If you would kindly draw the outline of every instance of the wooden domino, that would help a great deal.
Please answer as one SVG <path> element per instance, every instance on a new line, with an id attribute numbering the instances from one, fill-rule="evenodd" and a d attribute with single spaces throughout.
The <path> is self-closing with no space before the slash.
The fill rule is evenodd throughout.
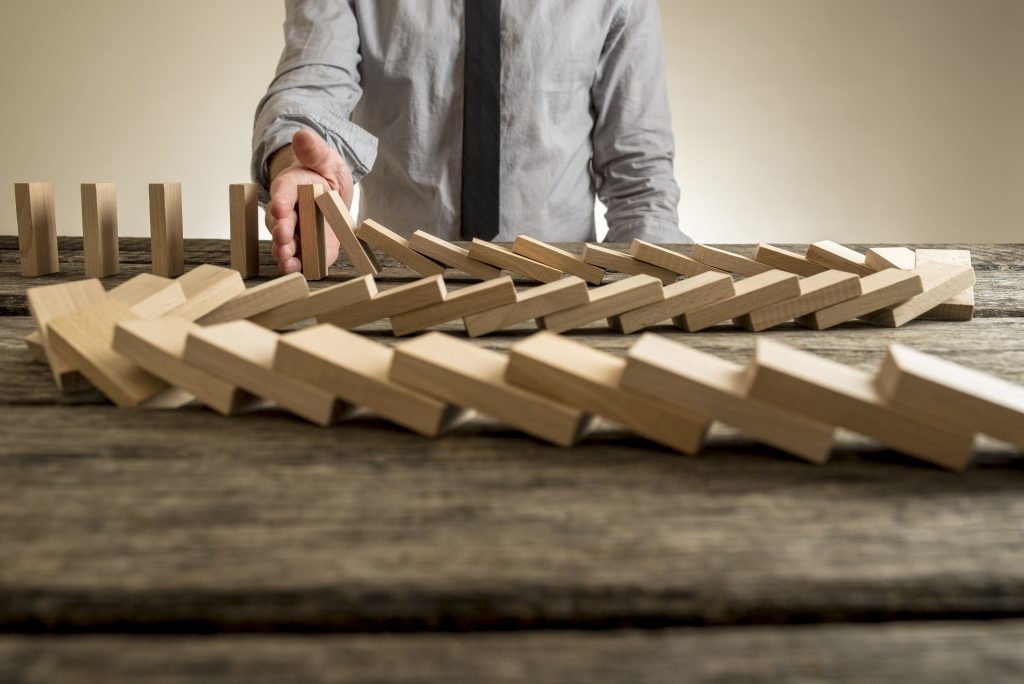
<path id="1" fill-rule="evenodd" d="M 116 184 L 111 183 L 81 184 L 84 269 L 86 278 L 104 278 L 119 273 L 119 252 Z"/>
<path id="2" fill-rule="evenodd" d="M 606 270 L 587 263 L 580 258 L 565 250 L 558 248 L 526 235 L 518 235 L 511 249 L 514 253 L 544 264 L 570 275 L 576 276 L 593 285 L 601 285 Z"/>
<path id="3" fill-rule="evenodd" d="M 829 240 L 825 240 L 811 244 L 806 251 L 806 258 L 810 261 L 830 269 L 840 270 L 854 273 L 862 277 L 870 275 L 876 271 L 867 266 L 865 255 Z"/>
<path id="4" fill-rule="evenodd" d="M 975 305 L 974 288 L 970 288 L 946 301 L 920 317 L 925 320 L 968 321 L 973 320 Z M 954 249 L 917 249 L 916 254 L 916 262 L 918 266 L 928 262 L 934 262 L 972 266 L 970 250 Z"/>
<path id="5" fill-rule="evenodd" d="M 36 323 L 39 343 L 45 352 L 44 358 L 49 364 L 57 387 L 62 390 L 70 387 L 77 379 L 77 372 L 71 361 L 57 354 L 52 348 L 48 330 L 50 322 L 65 315 L 92 305 L 104 299 L 106 292 L 98 279 L 90 279 L 46 286 L 29 288 L 26 294 L 29 310 Z"/>
<path id="6" fill-rule="evenodd" d="M 424 330 L 431 327 L 515 302 L 516 292 L 512 279 L 506 276 L 491 280 L 469 286 L 448 294 L 444 301 L 389 317 L 394 335 L 400 337 Z"/>
<path id="7" fill-rule="evenodd" d="M 200 319 L 245 291 L 245 286 L 240 273 L 233 269 L 207 264 L 203 264 L 176 279 L 185 294 L 185 301 L 165 314 L 191 322 Z"/>
<path id="8" fill-rule="evenodd" d="M 410 247 L 417 252 L 436 261 L 463 272 L 481 280 L 489 280 L 498 278 L 501 274 L 501 270 L 470 257 L 467 250 L 423 231 L 416 231 L 410 241 Z"/>
<path id="9" fill-rule="evenodd" d="M 308 283 L 302 273 L 292 273 L 261 284 L 246 290 L 211 312 L 200 318 L 198 322 L 203 325 L 209 325 L 250 318 L 283 305 L 289 302 L 307 297 L 309 293 Z"/>
<path id="10" fill-rule="evenodd" d="M 443 278 L 439 275 L 434 275 L 382 291 L 369 300 L 355 303 L 340 309 L 316 316 L 318 323 L 327 323 L 343 328 L 353 328 L 400 314 L 443 302 L 447 293 Z"/>
<path id="11" fill-rule="evenodd" d="M 358 239 L 375 249 L 390 256 L 423 276 L 442 275 L 446 270 L 445 266 L 417 252 L 411 248 L 408 240 L 372 220 L 368 219 L 363 221 L 357 230 L 356 235 Z"/>
<path id="12" fill-rule="evenodd" d="M 298 224 L 300 241 L 302 272 L 307 280 L 321 280 L 327 277 L 330 264 L 327 263 L 326 250 L 325 222 L 324 216 L 317 203 L 317 198 L 325 192 L 322 184 L 298 185 Z"/>
<path id="13" fill-rule="evenodd" d="M 555 282 L 563 277 L 564 272 L 513 252 L 505 248 L 478 238 L 473 238 L 468 253 L 470 258 L 530 279 L 545 283 Z"/>
<path id="14" fill-rule="evenodd" d="M 590 290 L 585 304 L 546 315 L 537 320 L 538 327 L 554 332 L 565 332 L 604 319 L 609 319 L 635 309 L 663 300 L 662 282 L 654 276 L 642 274 L 633 276 Z"/>
<path id="15" fill-rule="evenodd" d="M 886 327 L 900 327 L 926 313 L 949 298 L 972 287 L 975 282 L 974 269 L 968 266 L 930 262 L 922 264 L 915 272 L 921 277 L 923 292 L 899 304 L 893 305 L 861 317 L 861 320 Z"/>
<path id="16" fill-rule="evenodd" d="M 683 313 L 673 318 L 673 324 L 690 332 L 696 332 L 726 321 L 739 318 L 755 310 L 800 296 L 799 279 L 796 275 L 773 269 L 757 275 L 749 277 L 735 283 L 735 295 Z"/>
<path id="17" fill-rule="evenodd" d="M 397 345 L 389 374 L 392 380 L 430 394 L 453 404 L 473 409 L 534 437 L 562 447 L 569 447 L 576 443 L 590 422 L 590 417 L 580 409 L 510 383 L 505 379 L 509 360 L 507 356 L 442 333 L 430 333 Z"/>
<path id="18" fill-rule="evenodd" d="M 755 257 L 755 260 L 772 268 L 805 277 L 811 276 L 830 270 L 825 267 L 810 261 L 803 255 L 765 243 L 759 243 Z"/>
<path id="19" fill-rule="evenodd" d="M 854 274 L 843 271 L 827 270 L 820 273 L 802 278 L 798 284 L 800 293 L 797 297 L 766 306 L 734 319 L 735 324 L 755 332 L 766 330 L 799 317 L 804 316 L 826 307 L 855 298 L 862 294 L 861 279 Z"/>
<path id="20" fill-rule="evenodd" d="M 360 275 L 377 275 L 380 271 L 380 267 L 371 251 L 367 250 L 356 235 L 357 225 L 349 210 L 338 192 L 332 190 L 323 193 L 316 198 L 317 205 L 323 213 L 326 220 L 339 240 L 341 248 L 346 254 L 356 273 Z"/>
<path id="21" fill-rule="evenodd" d="M 270 329 L 279 329 L 295 323 L 345 309 L 350 306 L 370 301 L 377 293 L 376 285 L 372 276 L 367 275 L 340 284 L 324 288 L 311 293 L 304 297 L 293 300 L 249 318 L 250 321 Z"/>
<path id="22" fill-rule="evenodd" d="M 627 361 L 616 356 L 544 330 L 516 344 L 510 350 L 506 379 L 511 383 L 536 392 L 612 421 L 644 438 L 687 454 L 696 454 L 701 448 L 709 423 L 707 418 L 660 400 L 653 400 L 622 388 L 621 380 Z"/>
<path id="23" fill-rule="evenodd" d="M 179 277 L 184 271 L 184 255 L 181 183 L 149 184 L 152 273 L 156 275 L 169 278 Z"/>
<path id="24" fill-rule="evenodd" d="M 58 246 L 56 232 L 56 217 L 53 186 L 51 182 L 16 183 L 15 192 L 19 245 L 19 257 L 22 277 L 36 277 L 59 272 Z"/>
<path id="25" fill-rule="evenodd" d="M 670 284 L 678 279 L 678 274 L 672 271 L 639 260 L 627 254 L 611 249 L 587 243 L 584 248 L 583 260 L 589 264 L 610 271 L 634 275 L 646 275 L 659 279 L 664 286 Z"/>
<path id="26" fill-rule="evenodd" d="M 734 273 L 749 277 L 754 276 L 773 270 L 770 266 L 764 264 L 744 256 L 703 244 L 695 245 L 691 254 L 692 259 L 704 264 L 708 265 L 729 273 Z"/>
<path id="27" fill-rule="evenodd" d="M 469 337 L 477 337 L 501 330 L 520 323 L 537 319 L 556 312 L 586 304 L 589 300 L 587 286 L 583 280 L 575 276 L 570 276 L 564 279 L 532 288 L 524 292 L 517 293 L 515 302 L 465 317 L 463 321 Z"/>
<path id="28" fill-rule="evenodd" d="M 260 275 L 259 251 L 258 186 L 252 183 L 230 185 L 229 190 L 230 228 L 230 267 L 235 270 L 245 279 Z"/>
<path id="29" fill-rule="evenodd" d="M 916 266 L 916 259 L 914 251 L 904 247 L 876 247 L 868 250 L 865 256 L 865 265 L 874 271 L 880 271 L 889 268 L 894 268 L 902 270 L 913 270 Z"/>
<path id="30" fill-rule="evenodd" d="M 630 246 L 630 256 L 638 260 L 687 277 L 697 276 L 702 273 L 713 272 L 724 273 L 724 271 L 700 262 L 687 256 L 661 246 L 649 243 L 635 238 Z"/>
<path id="31" fill-rule="evenodd" d="M 903 302 L 923 292 L 923 285 L 920 275 L 916 272 L 907 272 L 894 269 L 889 269 L 869 275 L 861 279 L 861 295 L 818 310 L 812 313 L 795 319 L 798 324 L 817 330 L 824 330 L 871 313 L 892 305 Z"/>
<path id="32" fill-rule="evenodd" d="M 663 288 L 663 299 L 609 318 L 608 322 L 610 327 L 624 334 L 630 334 L 731 297 L 735 295 L 734 281 L 730 275 L 716 271 L 709 271 L 669 285 Z"/>

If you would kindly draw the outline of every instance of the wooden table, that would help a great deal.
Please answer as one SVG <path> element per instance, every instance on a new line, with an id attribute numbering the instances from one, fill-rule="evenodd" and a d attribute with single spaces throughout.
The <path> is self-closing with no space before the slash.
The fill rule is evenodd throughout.
<path id="1" fill-rule="evenodd" d="M 1024 457 L 999 443 L 982 440 L 972 469 L 951 475 L 843 434 L 830 464 L 816 468 L 719 429 L 703 456 L 688 459 L 607 427 L 573 450 L 559 450 L 488 422 L 474 422 L 448 438 L 430 442 L 370 418 L 320 430 L 274 410 L 229 420 L 197 408 L 166 413 L 114 409 L 93 390 L 60 397 L 44 366 L 26 361 L 20 339 L 34 328 L 23 298 L 26 286 L 82 277 L 81 240 L 62 239 L 62 275 L 30 281 L 17 275 L 16 242 L 0 238 L 0 402 L 0 682 L 50 682 L 56 674 L 114 682 L 207 680 L 235 682 L 662 681 L 686 676 L 697 681 L 816 679 L 890 681 L 913 673 L 930 681 L 1011 681 L 1024 672 Z M 767 334 L 846 363 L 873 368 L 889 342 L 899 341 L 1024 383 L 1024 248 L 970 245 L 977 270 L 977 319 L 969 323 L 915 323 L 897 331 L 852 324 L 824 333 L 787 327 Z M 693 335 L 666 328 L 658 331 L 734 360 L 746 360 L 755 336 L 725 327 Z M 123 277 L 148 270 L 148 240 L 122 240 Z M 595 327 L 572 334 L 598 347 L 621 353 L 635 339 Z M 227 244 L 196 240 L 188 244 L 188 263 L 227 263 Z M 500 350 L 529 332 L 526 328 L 478 342 Z M 409 280 L 412 274 L 386 262 L 381 286 Z M 368 334 L 392 342 L 381 325 Z M 336 267 L 332 279 L 351 274 Z"/>

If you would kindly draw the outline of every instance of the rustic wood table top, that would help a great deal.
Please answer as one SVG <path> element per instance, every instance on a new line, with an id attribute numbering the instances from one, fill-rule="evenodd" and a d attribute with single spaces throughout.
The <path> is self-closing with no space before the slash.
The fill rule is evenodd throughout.
<path id="1" fill-rule="evenodd" d="M 161 682 L 572 681 L 626 682 L 676 680 L 682 672 L 695 681 L 886 680 L 915 675 L 930 681 L 1012 681 L 1024 667 L 1024 455 L 996 441 L 980 440 L 973 467 L 958 475 L 934 469 L 842 432 L 830 464 L 816 468 L 717 427 L 701 457 L 683 457 L 606 426 L 573 450 L 557 449 L 482 419 L 432 442 L 368 417 L 321 430 L 275 410 L 229 419 L 198 408 L 164 412 L 115 409 L 93 390 L 60 396 L 45 366 L 28 361 L 21 338 L 34 328 L 23 296 L 27 287 L 82 277 L 81 240 L 61 239 L 62 274 L 31 280 L 18 276 L 16 238 L 0 237 L 0 604 L 0 682 L 50 681 L 55 672 L 112 682 L 142 682 L 159 672 Z M 977 276 L 977 318 L 969 323 L 916 322 L 896 331 L 851 323 L 823 333 L 786 326 L 766 334 L 845 363 L 872 369 L 895 340 L 1024 383 L 1024 246 L 962 245 L 972 250 Z M 756 336 L 726 326 L 692 335 L 666 327 L 656 331 L 736 361 L 746 361 Z M 149 268 L 148 240 L 123 239 L 122 275 L 107 280 L 108 287 Z M 620 354 L 636 339 L 594 325 L 571 336 Z M 188 241 L 187 263 L 228 263 L 226 241 Z M 502 350 L 529 333 L 525 326 L 475 343 Z M 416 275 L 386 260 L 380 287 L 411 281 Z M 394 342 L 382 324 L 366 332 L 381 342 Z M 319 287 L 353 274 L 342 264 Z M 275 272 L 264 244 L 264 271 Z M 752 246 L 728 247 L 752 256 Z"/>

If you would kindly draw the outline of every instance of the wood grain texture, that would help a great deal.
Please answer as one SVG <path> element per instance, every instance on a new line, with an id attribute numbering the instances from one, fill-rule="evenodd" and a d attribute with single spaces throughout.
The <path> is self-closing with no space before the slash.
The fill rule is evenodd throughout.
<path id="1" fill-rule="evenodd" d="M 317 205 L 323 213 L 327 222 L 339 240 L 341 248 L 358 274 L 376 276 L 380 271 L 380 267 L 373 255 L 356 236 L 357 225 L 348 208 L 338 192 L 333 190 L 328 190 L 316 198 Z"/>
<path id="2" fill-rule="evenodd" d="M 554 312 L 542 317 L 537 320 L 538 327 L 554 332 L 565 332 L 605 319 L 611 318 L 629 311 L 663 300 L 662 284 L 657 277 L 645 274 L 639 274 L 589 290 L 588 302 L 575 307 Z"/>
<path id="3" fill-rule="evenodd" d="M 688 277 L 696 276 L 702 273 L 713 272 L 726 272 L 701 262 L 690 257 L 662 246 L 649 243 L 635 238 L 630 246 L 630 254 L 633 258 L 676 273 Z"/>
<path id="4" fill-rule="evenodd" d="M 117 199 L 116 185 L 112 183 L 90 183 L 81 185 L 83 248 L 86 278 L 104 278 L 119 273 L 119 253 L 118 230 Z"/>
<path id="5" fill-rule="evenodd" d="M 735 319 L 734 323 L 748 330 L 760 332 L 826 307 L 860 296 L 862 291 L 860 278 L 854 274 L 841 271 L 830 270 L 802 278 L 798 283 L 800 294 L 796 297 L 757 309 Z"/>
<path id="6" fill-rule="evenodd" d="M 526 257 L 564 272 L 578 277 L 593 285 L 601 285 L 605 275 L 605 270 L 586 262 L 578 256 L 556 246 L 548 244 L 526 235 L 519 235 L 510 249 L 516 254 Z"/>
<path id="7" fill-rule="evenodd" d="M 184 252 L 181 183 L 176 183 L 149 184 L 150 231 L 152 274 L 173 279 L 184 273 Z"/>
<path id="8" fill-rule="evenodd" d="M 469 337 L 477 337 L 499 331 L 514 325 L 546 316 L 556 312 L 581 306 L 590 301 L 585 281 L 575 276 L 570 276 L 561 280 L 535 287 L 523 292 L 517 292 L 515 302 L 468 316 L 463 319 Z"/>
<path id="9" fill-rule="evenodd" d="M 17 216 L 20 274 L 25 277 L 36 277 L 59 272 L 59 258 L 56 231 L 56 217 L 53 182 L 44 182 L 20 183 L 15 184 L 15 204 Z"/>
<path id="10" fill-rule="evenodd" d="M 445 266 L 411 249 L 409 240 L 390 230 L 373 220 L 367 219 L 357 229 L 356 235 L 359 240 L 389 256 L 400 264 L 424 276 L 441 275 L 447 270 Z"/>
<path id="11" fill-rule="evenodd" d="M 690 332 L 698 332 L 720 323 L 741 317 L 755 310 L 800 296 L 799 279 L 796 275 L 773 269 L 744 279 L 734 284 L 734 295 L 685 312 L 673 318 L 674 325 Z"/>
<path id="12" fill-rule="evenodd" d="M 969 266 L 928 262 L 914 270 L 921 278 L 923 292 L 903 302 L 863 316 L 862 320 L 878 325 L 890 327 L 900 327 L 933 309 L 949 298 L 970 289 L 975 283 L 974 270 Z"/>
<path id="13" fill-rule="evenodd" d="M 913 250 L 905 247 L 874 247 L 867 250 L 865 257 L 865 265 L 875 271 L 880 271 L 889 268 L 894 268 L 902 270 L 913 270 L 916 266 L 916 256 Z"/>
<path id="14" fill-rule="evenodd" d="M 369 300 L 348 304 L 343 308 L 317 315 L 317 322 L 328 323 L 343 328 L 353 328 L 394 316 L 443 302 L 448 292 L 443 279 L 439 274 L 411 282 L 399 285 L 378 293 Z"/>
<path id="15" fill-rule="evenodd" d="M 611 328 L 623 334 L 630 334 L 695 310 L 726 299 L 735 295 L 735 287 L 731 276 L 716 271 L 702 273 L 679 282 L 673 283 L 663 288 L 663 299 L 608 318 L 608 323 Z"/>
<path id="16" fill-rule="evenodd" d="M 564 273 L 560 270 L 515 253 L 501 246 L 475 237 L 471 243 L 469 250 L 469 256 L 479 261 L 542 283 L 549 283 L 557 281 L 563 277 Z"/>
<path id="17" fill-rule="evenodd" d="M 282 306 L 290 302 L 305 299 L 309 294 L 309 287 L 302 273 L 292 273 L 257 285 L 242 292 L 198 320 L 199 324 L 210 325 L 253 317 Z"/>
<path id="18" fill-rule="evenodd" d="M 322 184 L 298 185 L 298 227 L 300 251 L 299 256 L 302 263 L 302 273 L 308 281 L 322 280 L 327 277 L 330 266 L 327 262 L 325 224 L 323 213 L 317 203 L 317 198 L 325 192 Z"/>
<path id="19" fill-rule="evenodd" d="M 868 276 L 876 271 L 866 265 L 866 255 L 846 246 L 838 244 L 830 240 L 824 240 L 808 246 L 805 257 L 810 261 L 830 269 L 841 270 L 857 274 L 862 277 Z"/>
<path id="20" fill-rule="evenodd" d="M 230 258 L 231 268 L 239 272 L 244 279 L 260 275 L 259 251 L 258 186 L 252 183 L 229 185 L 230 237 Z"/>
<path id="21" fill-rule="evenodd" d="M 245 286 L 241 274 L 236 270 L 204 263 L 175 280 L 182 289 L 186 298 L 184 302 L 168 311 L 166 315 L 175 317 L 188 321 L 196 321 L 218 309 L 245 291 Z"/>
<path id="22" fill-rule="evenodd" d="M 806 277 L 827 271 L 825 267 L 810 261 L 803 255 L 778 247 L 760 242 L 757 247 L 757 251 L 754 258 L 758 262 L 769 266 L 773 268 Z"/>
<path id="23" fill-rule="evenodd" d="M 66 383 L 74 383 L 77 372 L 70 360 L 53 351 L 49 336 L 49 323 L 63 316 L 101 301 L 105 296 L 105 290 L 97 278 L 45 286 L 30 288 L 26 294 L 29 306 L 38 331 L 38 340 L 44 352 L 44 357 L 48 362 L 55 382 L 58 388 L 63 388 Z"/>
<path id="24" fill-rule="evenodd" d="M 970 288 L 938 306 L 920 317 L 925 320 L 969 321 L 973 319 L 975 312 L 975 288 Z M 943 263 L 973 266 L 971 252 L 965 249 L 919 249 L 915 251 L 916 263 L 920 265 L 931 261 Z"/>
<path id="25" fill-rule="evenodd" d="M 471 315 L 516 302 L 516 289 L 511 279 L 506 276 L 494 280 L 490 280 L 449 293 L 444 301 L 417 309 L 391 316 L 389 320 L 395 337 L 405 336 L 450 321 L 464 318 Z"/>
<path id="26" fill-rule="evenodd" d="M 417 252 L 431 259 L 461 271 L 480 280 L 491 280 L 500 277 L 502 270 L 471 258 L 467 250 L 423 231 L 416 231 L 409 242 L 409 246 Z"/>
<path id="27" fill-rule="evenodd" d="M 629 255 L 608 247 L 590 244 L 584 246 L 583 258 L 587 263 L 609 271 L 633 275 L 646 275 L 659 279 L 664 286 L 670 284 L 678 280 L 678 273 L 636 259 Z"/>
<path id="28" fill-rule="evenodd" d="M 861 295 L 818 310 L 796 319 L 798 324 L 817 330 L 825 330 L 855 318 L 859 318 L 884 308 L 904 302 L 923 292 L 924 288 L 920 275 L 915 271 L 908 272 L 895 269 L 889 269 L 861 278 Z"/>
<path id="29" fill-rule="evenodd" d="M 700 262 L 728 273 L 734 273 L 749 277 L 772 271 L 771 267 L 742 255 L 707 245 L 696 244 L 690 256 Z"/>
<path id="30" fill-rule="evenodd" d="M 372 276 L 367 275 L 353 280 L 316 290 L 304 297 L 297 298 L 249 318 L 252 322 L 270 329 L 280 329 L 292 324 L 346 309 L 350 306 L 369 303 L 377 294 L 376 282 Z"/>

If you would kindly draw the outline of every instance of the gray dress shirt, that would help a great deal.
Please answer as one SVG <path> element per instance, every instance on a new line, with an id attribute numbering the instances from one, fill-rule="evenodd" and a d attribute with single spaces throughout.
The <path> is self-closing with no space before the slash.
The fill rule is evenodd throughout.
<path id="1" fill-rule="evenodd" d="M 636 237 L 656 242 L 689 242 L 678 228 L 679 190 L 673 175 L 674 146 L 666 88 L 660 20 L 655 0 L 504 0 L 502 14 L 502 91 L 501 226 L 496 241 L 508 241 L 523 233 L 548 241 L 594 241 L 594 194 L 607 205 L 608 242 L 626 242 Z M 275 78 L 258 107 L 254 130 L 252 172 L 267 201 L 268 158 L 303 127 L 323 136 L 343 154 L 362 190 L 361 213 L 407 236 L 419 228 L 449 240 L 459 240 L 463 102 L 463 13 L 465 0 L 286 0 L 285 47 Z"/>

